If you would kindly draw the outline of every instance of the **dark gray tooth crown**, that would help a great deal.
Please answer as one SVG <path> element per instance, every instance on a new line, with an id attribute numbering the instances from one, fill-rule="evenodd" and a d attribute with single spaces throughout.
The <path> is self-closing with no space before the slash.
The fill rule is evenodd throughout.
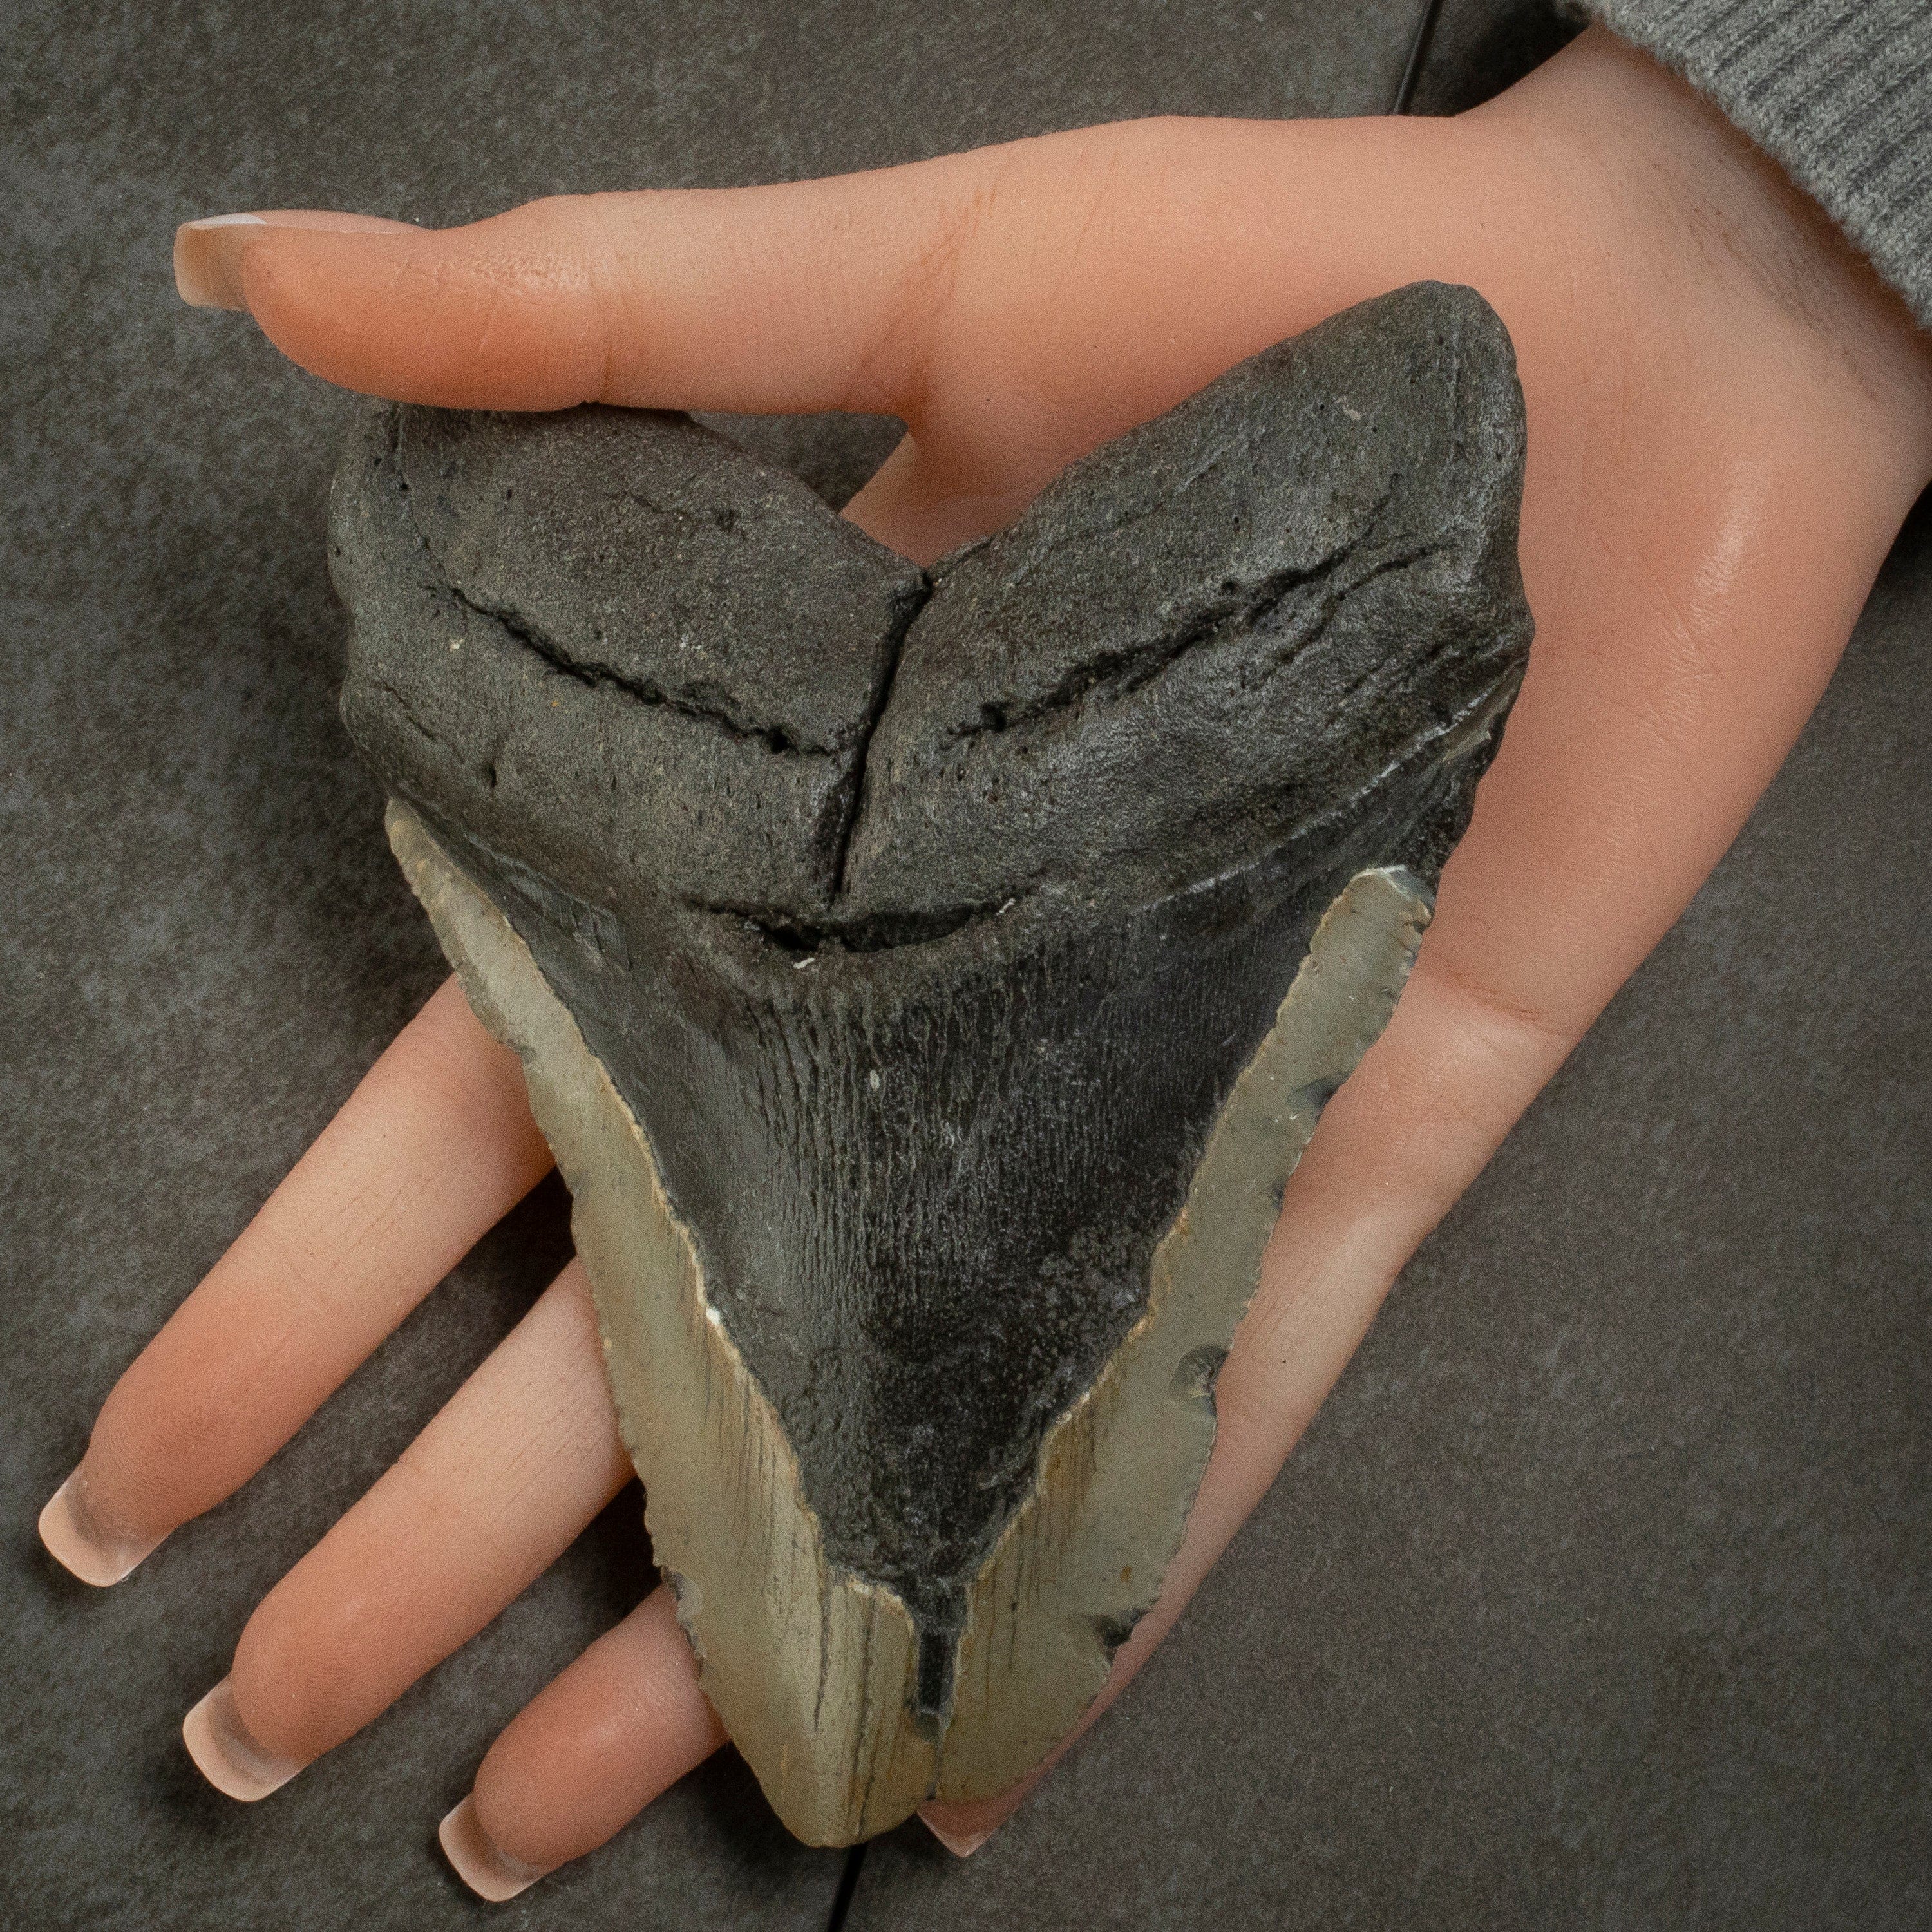
<path id="1" fill-rule="evenodd" d="M 396 844 L 480 1011 L 524 1054 L 538 1114 L 567 1174 L 655 1538 L 720 1712 L 794 1828 L 834 1842 L 885 1828 L 928 1795 L 984 1796 L 1028 1770 L 1099 1688 L 1112 1649 L 1156 1594 L 1211 1442 L 1213 1376 L 1252 1287 L 1280 1191 L 1324 1101 L 1385 1020 L 1522 670 L 1532 630 L 1515 560 L 1524 424 L 1507 334 L 1472 290 L 1424 284 L 1366 304 L 1240 365 L 1189 401 L 1076 463 L 1010 528 L 921 572 L 835 517 L 806 489 L 680 416 L 589 408 L 548 417 L 376 410 L 340 471 L 332 520 L 335 574 L 354 621 L 344 716 L 392 795 Z"/>

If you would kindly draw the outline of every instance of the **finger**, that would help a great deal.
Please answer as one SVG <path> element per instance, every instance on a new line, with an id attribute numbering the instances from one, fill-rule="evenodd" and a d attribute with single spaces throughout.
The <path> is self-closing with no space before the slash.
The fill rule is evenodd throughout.
<path id="1" fill-rule="evenodd" d="M 119 1581 L 174 1528 L 229 1496 L 266 1462 L 478 1238 L 548 1170 L 551 1156 L 530 1118 L 518 1061 L 486 1034 L 451 980 L 404 1029 L 242 1234 L 123 1376 L 104 1403 L 80 1465 L 42 1514 L 40 1533 L 50 1552 L 76 1574 L 94 1584 Z"/>
<path id="2" fill-rule="evenodd" d="M 229 1677 L 190 1712 L 183 1731 L 198 1766 L 220 1790 L 243 1800 L 262 1797 L 377 1716 L 412 1682 L 478 1631 L 556 1559 L 631 1476 L 607 1393 L 594 1312 L 580 1264 L 573 1262 L 388 1472 L 263 1600 L 243 1631 Z"/>
<path id="3" fill-rule="evenodd" d="M 183 296 L 204 304 L 244 305 L 278 346 L 311 371 L 353 389 L 446 406 L 553 410 L 586 400 L 752 411 L 886 408 L 903 386 L 904 349 L 888 339 L 903 326 L 932 224 L 940 220 L 947 185 L 972 171 L 963 157 L 913 168 L 768 188 L 559 196 L 452 230 L 349 230 L 348 218 L 262 216 L 190 225 L 177 238 Z"/>
<path id="4" fill-rule="evenodd" d="M 1468 190 L 1470 146 L 1438 123 L 1261 124 L 1166 119 L 1071 131 L 890 170 L 776 187 L 558 197 L 450 231 L 330 232 L 331 216 L 266 217 L 182 230 L 181 286 L 191 300 L 243 302 L 284 352 L 325 378 L 372 394 L 455 406 L 556 409 L 585 401 L 753 412 L 840 410 L 898 414 L 910 434 L 845 513 L 878 539 L 923 560 L 1006 521 L 1070 459 L 1186 396 L 1240 358 L 1409 276 L 1443 272 L 1496 208 Z"/>
<path id="5" fill-rule="evenodd" d="M 511 1898 L 556 1866 L 596 1849 L 726 1741 L 724 1730 L 698 1687 L 698 1664 L 676 1620 L 670 1592 L 660 1588 L 623 1622 L 599 1639 L 519 1714 L 486 1754 L 472 1792 L 443 1820 L 439 1836 L 452 1865 L 474 1892 L 493 1901 Z"/>
<path id="6" fill-rule="evenodd" d="M 416 232 L 412 224 L 364 214 L 308 210 L 281 210 L 216 216 L 190 221 L 178 228 L 172 254 L 177 291 L 189 305 L 243 310 L 248 304 L 236 276 L 242 251 L 224 231 L 266 228 L 309 228 L 332 232 L 375 233 Z"/>
<path id="7" fill-rule="evenodd" d="M 1167 120 L 1088 128 L 828 180 L 731 190 L 650 191 L 548 199 L 455 230 L 346 232 L 352 218 L 316 214 L 221 218 L 181 231 L 182 288 L 190 301 L 242 300 L 284 352 L 320 376 L 368 392 L 446 406 L 551 409 L 584 401 L 744 411 L 892 410 L 922 426 L 937 411 L 970 426 L 973 442 L 1033 448 L 1058 461 L 1196 388 L 1232 360 L 1328 313 L 1348 275 L 1328 258 L 1359 259 L 1363 217 L 1399 208 L 1411 227 L 1428 226 L 1394 148 L 1441 141 L 1425 128 Z M 1292 187 L 1295 218 L 1284 226 L 1283 188 Z"/>

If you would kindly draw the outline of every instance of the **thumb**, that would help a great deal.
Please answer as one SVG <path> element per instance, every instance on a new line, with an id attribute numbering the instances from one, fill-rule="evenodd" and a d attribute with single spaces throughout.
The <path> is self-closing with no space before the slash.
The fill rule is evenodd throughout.
<path id="1" fill-rule="evenodd" d="M 868 174 L 746 190 L 653 191 L 562 197 L 533 202 L 466 226 L 436 231 L 363 216 L 303 211 L 227 216 L 186 224 L 176 238 L 177 286 L 190 303 L 245 309 L 282 352 L 313 373 L 345 387 L 400 400 L 458 407 L 551 410 L 584 402 L 742 411 L 895 410 L 916 377 L 919 332 L 909 327 L 922 272 L 980 156 L 968 155 Z"/>
<path id="2" fill-rule="evenodd" d="M 584 402 L 753 413 L 846 411 L 900 416 L 909 434 L 844 513 L 880 542 L 926 560 L 1004 524 L 1071 459 L 1178 401 L 1241 358 L 1370 294 L 1460 265 L 1489 221 L 1487 256 L 1509 263 L 1510 210 L 1481 190 L 1496 171 L 1460 122 L 1256 123 L 1163 119 L 1076 130 L 868 173 L 745 189 L 647 191 L 548 199 L 464 227 L 437 231 L 319 213 L 221 218 L 182 231 L 176 263 L 186 298 L 246 308 L 282 351 L 316 375 L 363 392 L 447 406 L 554 410 Z"/>
<path id="3" fill-rule="evenodd" d="M 190 306 L 245 310 L 248 304 L 239 284 L 238 269 L 248 245 L 269 229 L 300 228 L 351 232 L 420 232 L 410 224 L 370 215 L 311 210 L 281 210 L 218 215 L 188 222 L 177 228 L 172 260 L 178 292 Z"/>

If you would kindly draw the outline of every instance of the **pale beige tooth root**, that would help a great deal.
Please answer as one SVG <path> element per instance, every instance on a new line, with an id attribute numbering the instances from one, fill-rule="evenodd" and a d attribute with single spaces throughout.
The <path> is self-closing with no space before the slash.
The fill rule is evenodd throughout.
<path id="1" fill-rule="evenodd" d="M 459 1877 L 479 1897 L 491 1903 L 505 1902 L 523 1892 L 556 1867 L 532 1865 L 509 1856 L 494 1844 L 476 1816 L 472 1796 L 466 1796 L 441 1821 L 437 1837 L 446 1857 Z"/>
<path id="2" fill-rule="evenodd" d="M 195 1765 L 209 1783 L 225 1795 L 242 1802 L 254 1802 L 271 1795 L 305 1768 L 306 1761 L 280 1756 L 266 1749 L 251 1735 L 240 1718 L 229 1678 L 224 1678 L 188 1713 L 182 1726 L 183 1740 Z"/>
<path id="3" fill-rule="evenodd" d="M 48 1552 L 78 1580 L 102 1588 L 122 1582 L 164 1540 L 167 1532 L 146 1539 L 110 1536 L 95 1525 L 85 1508 L 76 1472 L 68 1478 L 46 1504 L 38 1519 L 38 1533 Z"/>
<path id="4" fill-rule="evenodd" d="M 268 226 L 260 215 L 238 213 L 205 218 L 182 224 L 176 232 L 172 266 L 181 299 L 191 306 L 244 310 L 247 308 L 239 284 L 239 263 L 242 244 L 252 238 L 251 232 Z"/>

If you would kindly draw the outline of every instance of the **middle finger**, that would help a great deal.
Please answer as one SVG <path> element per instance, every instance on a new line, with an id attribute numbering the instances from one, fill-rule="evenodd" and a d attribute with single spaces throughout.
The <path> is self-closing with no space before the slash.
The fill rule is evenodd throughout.
<path id="1" fill-rule="evenodd" d="M 581 1264 L 573 1262 L 399 1460 L 264 1600 L 244 1628 L 230 1676 L 188 1714 L 183 1734 L 198 1767 L 220 1790 L 244 1801 L 262 1798 L 374 1719 L 416 1679 L 483 1628 L 560 1555 L 630 1478 L 605 1385 L 594 1312 Z"/>

